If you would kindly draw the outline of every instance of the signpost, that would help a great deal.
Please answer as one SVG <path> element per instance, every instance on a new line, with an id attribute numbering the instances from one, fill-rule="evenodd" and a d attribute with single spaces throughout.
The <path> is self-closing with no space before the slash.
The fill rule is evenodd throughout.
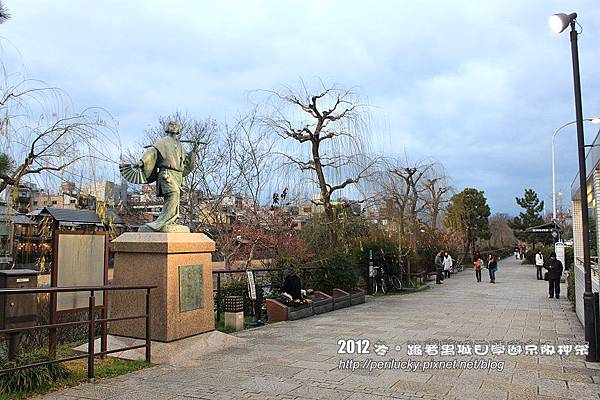
<path id="1" fill-rule="evenodd" d="M 562 264 L 564 269 L 565 263 L 565 247 L 564 243 L 560 242 L 556 242 L 555 245 L 555 251 L 557 260 L 559 260 Z"/>

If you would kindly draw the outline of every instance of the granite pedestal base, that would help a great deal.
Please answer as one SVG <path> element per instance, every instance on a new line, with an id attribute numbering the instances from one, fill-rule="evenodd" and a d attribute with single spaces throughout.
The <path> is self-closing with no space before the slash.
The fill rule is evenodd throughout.
<path id="1" fill-rule="evenodd" d="M 212 253 L 216 247 L 213 241 L 202 233 L 187 233 L 127 232 L 112 241 L 111 249 L 114 254 L 114 264 L 113 285 L 153 284 L 158 286 L 151 291 L 151 339 L 167 342 L 214 330 L 213 292 L 212 277 Z M 145 314 L 145 292 L 138 290 L 130 291 L 112 291 L 110 299 L 110 313 L 112 318 Z M 111 322 L 109 329 L 110 334 L 138 338 L 145 337 L 145 319 Z"/>

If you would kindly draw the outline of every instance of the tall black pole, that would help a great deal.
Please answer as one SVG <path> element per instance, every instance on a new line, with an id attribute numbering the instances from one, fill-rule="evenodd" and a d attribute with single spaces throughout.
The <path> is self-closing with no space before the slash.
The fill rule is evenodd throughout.
<path id="1" fill-rule="evenodd" d="M 583 295 L 584 311 L 585 339 L 589 345 L 588 361 L 597 361 L 596 334 L 593 298 L 591 279 L 591 273 L 589 231 L 587 187 L 587 176 L 585 162 L 585 144 L 583 122 L 582 101 L 580 76 L 577 37 L 577 33 L 574 18 L 571 22 L 570 40 L 571 44 L 576 119 L 578 151 L 581 206 L 581 212 L 583 235 L 583 259 L 585 290 Z"/>

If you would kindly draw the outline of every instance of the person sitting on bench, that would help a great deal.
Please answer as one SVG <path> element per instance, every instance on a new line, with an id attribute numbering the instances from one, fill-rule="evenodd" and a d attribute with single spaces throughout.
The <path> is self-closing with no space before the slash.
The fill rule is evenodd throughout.
<path id="1" fill-rule="evenodd" d="M 287 269 L 283 271 L 283 283 L 281 291 L 282 298 L 286 299 L 289 303 L 298 304 L 302 304 L 305 302 L 302 293 L 301 285 L 301 281 L 298 275 Z"/>

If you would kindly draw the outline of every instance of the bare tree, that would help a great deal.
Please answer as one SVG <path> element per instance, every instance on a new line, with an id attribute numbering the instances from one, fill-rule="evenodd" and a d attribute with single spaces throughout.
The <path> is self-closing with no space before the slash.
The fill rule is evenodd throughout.
<path id="1" fill-rule="evenodd" d="M 109 113 L 99 108 L 90 108 L 78 113 L 71 112 L 66 104 L 64 94 L 58 89 L 46 86 L 42 82 L 20 78 L 14 83 L 13 78 L 19 75 L 5 74 L 0 86 L 0 145 L 5 153 L 12 159 L 12 167 L 0 177 L 0 193 L 10 185 L 17 186 L 24 177 L 35 174 L 47 174 L 59 178 L 66 173 L 79 175 L 89 171 L 81 161 L 88 160 L 116 165 L 115 161 L 105 155 L 115 153 L 118 146 L 118 138 L 115 125 Z"/>
<path id="2" fill-rule="evenodd" d="M 178 121 L 181 125 L 180 139 L 184 141 L 198 141 L 203 143 L 199 148 L 196 157 L 195 167 L 185 179 L 182 188 L 182 222 L 190 226 L 193 231 L 208 231 L 209 226 L 216 223 L 225 222 L 226 216 L 222 213 L 223 200 L 228 196 L 235 193 L 239 179 L 235 166 L 235 147 L 237 142 L 236 133 L 227 126 L 219 123 L 211 118 L 199 119 L 180 112 L 175 112 L 169 115 L 159 117 L 157 124 L 146 130 L 143 138 L 137 145 L 133 152 L 128 152 L 126 159 L 130 161 L 137 160 L 141 156 L 142 148 L 154 142 L 165 135 L 164 130 L 169 121 Z"/>
<path id="3" fill-rule="evenodd" d="M 513 231 L 508 224 L 513 219 L 508 214 L 500 213 L 492 215 L 489 219 L 489 227 L 491 235 L 490 239 L 488 241 L 488 247 L 493 248 L 504 248 L 513 246 L 517 241 Z"/>
<path id="4" fill-rule="evenodd" d="M 286 164 L 295 168 L 304 176 L 308 175 L 318 193 L 312 200 L 315 205 L 322 207 L 329 223 L 332 240 L 335 236 L 337 215 L 337 209 L 347 206 L 348 202 L 335 202 L 335 196 L 350 190 L 356 190 L 356 185 L 370 173 L 373 162 L 366 161 L 365 108 L 351 91 L 325 87 L 315 92 L 310 91 L 302 84 L 298 91 L 287 87 L 282 90 L 269 92 L 275 101 L 272 114 L 262 120 L 267 126 L 286 142 L 290 141 L 295 144 L 286 151 L 280 152 Z"/>
<path id="5" fill-rule="evenodd" d="M 449 203 L 449 196 L 448 196 L 452 189 L 449 183 L 449 179 L 444 172 L 443 166 L 435 162 L 429 170 L 426 178 L 424 184 L 427 194 L 426 202 L 429 216 L 431 229 L 437 229 L 439 216 L 445 204 Z"/>

